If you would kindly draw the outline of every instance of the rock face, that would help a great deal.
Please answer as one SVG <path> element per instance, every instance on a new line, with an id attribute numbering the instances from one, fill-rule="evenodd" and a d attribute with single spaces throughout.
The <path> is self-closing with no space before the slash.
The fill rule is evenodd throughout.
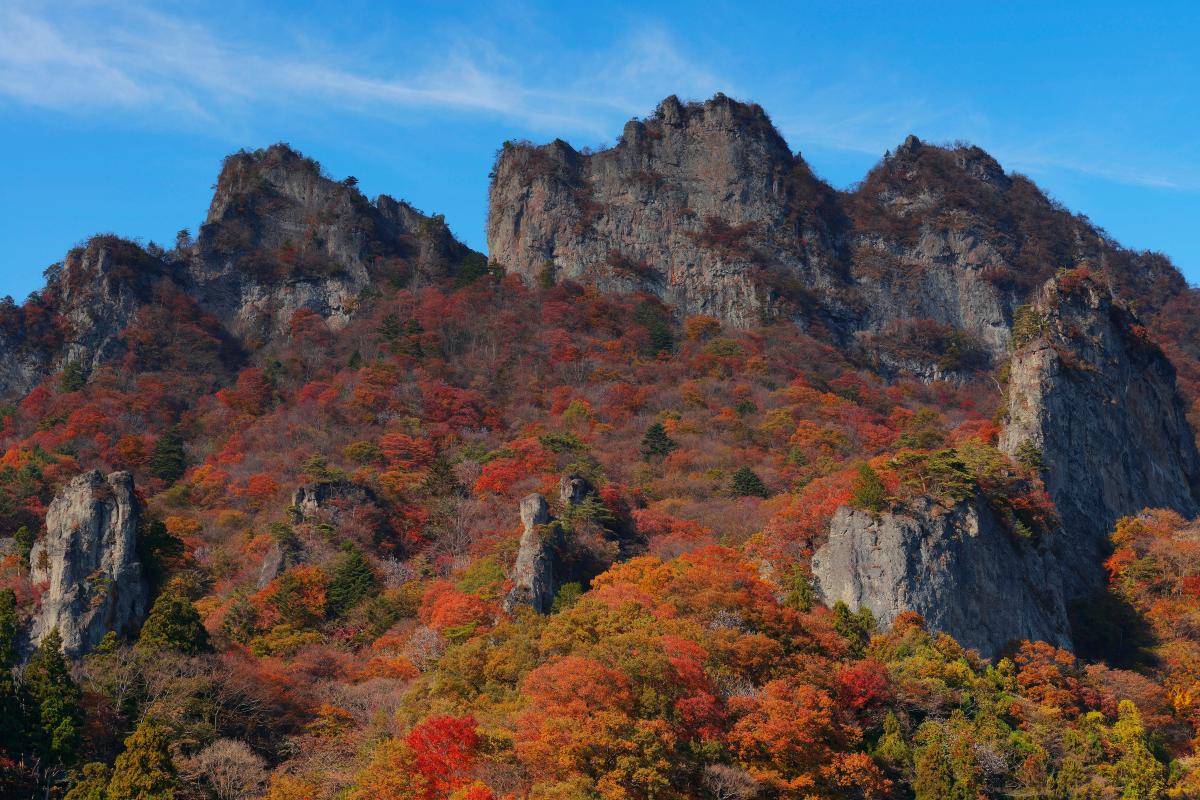
<path id="1" fill-rule="evenodd" d="M 337 182 L 323 175 L 318 165 L 284 145 L 226 158 L 206 220 L 194 243 L 183 241 L 171 252 L 104 234 L 69 252 L 63 263 L 49 268 L 47 286 L 21 305 L 0 299 L 0 400 L 19 399 L 48 375 L 68 364 L 77 364 L 85 376 L 103 364 L 116 362 L 126 350 L 121 334 L 140 311 L 181 305 L 203 318 L 206 329 L 222 342 L 224 367 L 237 368 L 239 357 L 282 340 L 295 312 L 304 308 L 322 317 L 332 329 L 342 328 L 379 284 L 415 286 L 453 274 L 464 267 L 480 270 L 487 259 L 454 239 L 441 216 L 426 216 L 407 204 L 383 195 L 370 202 L 349 181 Z"/>
<path id="2" fill-rule="evenodd" d="M 595 519 L 588 503 L 594 498 L 595 489 L 585 478 L 568 474 L 559 480 L 559 519 L 552 516 L 545 498 L 539 494 L 531 494 L 521 501 L 520 512 L 523 528 L 516 561 L 510 575 L 513 586 L 504 602 L 504 609 L 511 612 L 520 605 L 530 606 L 539 613 L 549 613 L 555 597 L 563 584 L 576 581 L 586 588 L 592 579 L 615 563 L 645 551 L 645 541 L 635 532 L 608 518 Z"/>
<path id="3" fill-rule="evenodd" d="M 73 657 L 84 655 L 110 630 L 126 636 L 135 632 L 146 614 L 150 590 L 137 551 L 138 504 L 133 492 L 133 478 L 128 472 L 115 472 L 106 477 L 97 470 L 73 479 L 52 502 L 47 513 L 45 535 L 36 541 L 31 553 L 32 579 L 35 584 L 48 584 L 32 629 L 32 640 L 37 643 L 56 626 L 62 636 L 64 653 Z"/>
<path id="4" fill-rule="evenodd" d="M 1014 639 L 1044 640 L 1063 647 L 1070 647 L 1069 625 L 1056 559 L 1045 545 L 1017 540 L 1000 525 L 981 497 L 946 509 L 927 501 L 904 513 L 886 513 L 877 517 L 865 512 L 842 507 L 833 518 L 828 541 L 814 555 L 811 566 L 823 599 L 830 605 L 842 600 L 853 609 L 867 607 L 884 626 L 905 610 L 920 613 L 931 628 L 949 633 L 964 645 L 992 658 Z"/>
<path id="5" fill-rule="evenodd" d="M 1113 525 L 1118 518 L 1151 507 L 1171 508 L 1189 517 L 1200 509 L 1200 457 L 1176 389 L 1174 369 L 1124 305 L 1114 301 L 1107 287 L 1090 277 L 1069 273 L 1046 284 L 1036 302 L 1019 316 L 1009 382 L 1008 424 L 1000 439 L 1000 447 L 1010 453 L 1041 454 L 1044 481 L 1059 510 L 1066 535 L 1058 540 L 1068 595 L 1078 598 L 1103 585 L 1102 565 Z"/>
<path id="6" fill-rule="evenodd" d="M 833 294 L 841 282 L 833 263 L 830 225 L 824 214 L 832 194 L 788 148 L 759 106 L 741 104 L 719 94 L 707 103 L 683 105 L 674 96 L 664 100 L 650 120 L 628 122 L 617 147 L 591 155 L 581 154 L 560 140 L 541 147 L 507 144 L 500 154 L 490 192 L 488 244 L 491 259 L 533 281 L 570 279 L 612 290 L 639 290 L 657 294 L 685 314 L 708 313 L 741 325 L 755 324 L 792 289 L 824 289 Z M 785 291 L 770 291 L 773 280 Z"/>
<path id="7" fill-rule="evenodd" d="M 342 480 L 316 482 L 299 486 L 293 494 L 290 509 L 295 522 L 309 521 L 319 518 L 323 512 L 334 515 L 338 512 L 340 506 L 351 504 L 377 504 L 377 498 L 370 489 L 360 484 Z"/>
<path id="8" fill-rule="evenodd" d="M 935 147 L 911 137 L 887 155 L 852 192 L 839 193 L 815 177 L 800 155 L 793 155 L 761 108 L 719 95 L 700 105 L 667 97 L 649 119 L 629 121 L 615 147 L 590 155 L 559 140 L 540 147 L 509 142 L 499 154 L 490 191 L 488 246 L 492 260 L 532 282 L 568 279 L 605 289 L 646 291 L 675 306 L 680 314 L 710 313 L 736 325 L 754 325 L 764 316 L 783 316 L 875 356 L 878 366 L 936 378 L 988 366 L 975 352 L 997 359 L 1006 355 L 1013 314 L 1059 266 L 1103 265 L 1123 293 L 1157 303 L 1187 286 L 1165 259 L 1120 249 L 1100 231 L 1055 205 L 1025 177 L 1006 174 L 997 162 L 976 146 Z M 943 327 L 942 364 L 921 364 L 891 350 L 897 341 L 927 338 L 929 324 Z M 973 356 L 959 364 L 954 356 L 965 352 Z"/>
<path id="9" fill-rule="evenodd" d="M 520 515 L 523 527 L 518 554 L 511 576 L 514 585 L 504 601 L 505 610 L 510 612 L 520 605 L 528 605 L 541 614 L 549 613 L 559 586 L 555 573 L 556 550 L 562 548 L 561 533 L 557 528 L 551 529 L 546 528 L 551 519 L 545 498 L 539 494 L 530 494 L 520 502 Z"/>
<path id="10" fill-rule="evenodd" d="M 453 238 L 441 217 L 429 217 L 385 195 L 370 203 L 351 183 L 334 181 L 322 175 L 318 165 L 282 144 L 263 151 L 235 154 L 225 161 L 210 208 L 188 264 L 194 293 L 202 306 L 213 311 L 239 337 L 255 343 L 284 330 L 296 309 L 306 308 L 325 318 L 333 329 L 345 326 L 365 291 L 377 279 L 405 283 L 439 277 L 452 273 L 472 252 Z"/>

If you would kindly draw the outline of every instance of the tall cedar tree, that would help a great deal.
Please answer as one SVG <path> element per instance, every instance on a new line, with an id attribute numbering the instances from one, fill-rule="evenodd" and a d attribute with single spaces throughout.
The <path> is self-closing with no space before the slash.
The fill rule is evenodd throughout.
<path id="1" fill-rule="evenodd" d="M 166 729 L 151 719 L 144 719 L 125 741 L 125 750 L 117 757 L 107 791 L 109 800 L 173 800 L 178 790 L 182 788 L 169 752 L 169 735 Z"/>
<path id="2" fill-rule="evenodd" d="M 170 484 L 182 478 L 186 470 L 187 465 L 182 434 L 178 425 L 168 429 L 155 443 L 148 465 L 148 469 L 151 474 Z"/>
<path id="3" fill-rule="evenodd" d="M 151 651 L 170 650 L 192 655 L 211 650 L 207 632 L 195 607 L 180 589 L 170 586 L 155 601 L 141 631 L 137 645 L 139 649 Z"/>
<path id="4" fill-rule="evenodd" d="M 886 509 L 888 505 L 888 499 L 885 485 L 876 472 L 866 462 L 859 466 L 857 475 L 851 489 L 850 506 L 876 514 Z"/>
<path id="5" fill-rule="evenodd" d="M 352 545 L 347 545 L 338 559 L 327 589 L 327 614 L 334 619 L 349 610 L 374 590 L 376 583 L 375 576 L 369 564 L 361 551 Z"/>
<path id="6" fill-rule="evenodd" d="M 664 456 L 673 450 L 678 446 L 676 442 L 670 438 L 661 422 L 656 422 L 647 429 L 641 441 L 640 450 L 643 459 L 648 461 L 656 457 Z"/>
<path id="7" fill-rule="evenodd" d="M 768 490 L 760 477 L 748 467 L 742 466 L 733 474 L 731 484 L 731 491 L 734 496 L 747 496 L 768 497 Z"/>
<path id="8" fill-rule="evenodd" d="M 83 715 L 79 705 L 81 691 L 70 675 L 68 666 L 62 651 L 62 639 L 56 627 L 46 635 L 25 668 L 24 680 L 37 721 L 31 732 L 33 750 L 49 764 L 68 765 L 73 761 L 78 747 Z"/>

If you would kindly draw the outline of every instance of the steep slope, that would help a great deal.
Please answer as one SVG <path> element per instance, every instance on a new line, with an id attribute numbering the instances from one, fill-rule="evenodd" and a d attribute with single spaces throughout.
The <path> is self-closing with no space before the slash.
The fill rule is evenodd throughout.
<path id="1" fill-rule="evenodd" d="M 1103 585 L 1102 564 L 1108 549 L 1107 535 L 1118 518 L 1151 507 L 1165 507 L 1192 516 L 1200 507 L 1200 457 L 1175 384 L 1175 370 L 1128 309 L 1112 298 L 1108 286 L 1079 270 L 1047 281 L 1035 303 L 1020 310 L 1009 380 L 1008 423 L 999 439 L 1002 450 L 1039 462 L 1068 534 L 1060 540 L 1060 561 L 1066 569 L 1065 583 L 1076 598 Z"/>
<path id="2" fill-rule="evenodd" d="M 935 379 L 981 368 L 1005 356 L 1013 314 L 1056 269 L 1088 265 L 1109 275 L 1122 296 L 1138 298 L 1151 315 L 1187 285 L 1165 257 L 1123 250 L 1101 230 L 1052 202 L 1026 177 L 1008 174 L 985 151 L 966 145 L 935 147 L 910 136 L 849 193 L 838 193 L 814 176 L 801 157 L 791 152 L 760 107 L 717 96 L 702 104 L 666 99 L 649 119 L 629 121 L 614 148 L 594 153 L 579 153 L 561 140 L 542 146 L 506 142 L 492 174 L 488 243 L 491 259 L 533 282 L 569 279 L 611 290 L 638 290 L 655 294 L 685 314 L 706 313 L 744 327 L 773 316 L 796 320 L 844 345 L 854 342 L 879 369 L 908 371 Z"/>
<path id="3" fill-rule="evenodd" d="M 323 175 L 318 164 L 283 145 L 275 145 L 263 151 L 237 153 L 225 160 L 207 217 L 189 257 L 188 269 L 194 295 L 203 307 L 214 312 L 235 334 L 256 343 L 284 330 L 293 312 L 304 307 L 329 320 L 334 328 L 344 327 L 367 288 L 382 280 L 397 285 L 426 282 L 450 275 L 470 256 L 477 255 L 453 238 L 441 217 L 426 217 L 408 205 L 383 195 L 371 203 L 355 187 L 352 179 L 338 183 Z"/>

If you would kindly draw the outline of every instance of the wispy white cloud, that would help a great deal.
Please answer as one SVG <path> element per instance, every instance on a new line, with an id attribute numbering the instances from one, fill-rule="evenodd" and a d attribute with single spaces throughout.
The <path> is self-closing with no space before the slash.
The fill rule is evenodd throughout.
<path id="1" fill-rule="evenodd" d="M 404 122 L 417 113 L 452 113 L 504 120 L 533 133 L 582 137 L 595 142 L 613 138 L 626 118 L 647 113 L 667 94 L 703 99 L 720 90 L 739 97 L 739 85 L 723 69 L 688 51 L 666 27 L 643 22 L 604 48 L 566 53 L 506 50 L 479 34 L 454 32 L 434 47 L 403 60 L 358 58 L 327 43 L 297 48 L 229 36 L 204 24 L 130 1 L 62 0 L 53 4 L 0 0 L 0 101 L 75 114 L 131 114 L 166 125 L 215 131 L 246 128 L 264 108 L 302 115 L 336 111 Z M 983 143 L 1008 167 L 1030 172 L 1065 171 L 1125 184 L 1161 189 L 1200 190 L 1200 176 L 1092 157 L 1069 141 L 1045 142 L 1033 149 L 1015 135 L 1005 135 L 988 116 L 963 103 L 934 102 L 900 79 L 858 72 L 830 81 L 790 76 L 753 78 L 755 100 L 777 102 L 775 121 L 794 148 L 821 147 L 876 158 L 911 132 L 931 138 L 967 138 Z"/>
<path id="2" fill-rule="evenodd" d="M 75 113 L 115 110 L 168 114 L 181 124 L 207 123 L 266 104 L 301 111 L 314 108 L 350 110 L 375 116 L 398 115 L 417 109 L 438 109 L 512 119 L 529 129 L 602 136 L 610 132 L 612 114 L 632 115 L 674 90 L 704 95 L 728 84 L 687 58 L 664 30 L 645 29 L 571 66 L 560 62 L 548 79 L 532 80 L 520 61 L 500 54 L 486 42 L 448 43 L 443 57 L 411 66 L 404 74 L 389 74 L 387 67 L 350 67 L 336 58 L 302 57 L 293 52 L 270 52 L 221 39 L 210 28 L 136 5 L 89 6 L 88 13 L 75 14 L 61 6 L 32 9 L 0 1 L 0 96 L 25 105 Z"/>

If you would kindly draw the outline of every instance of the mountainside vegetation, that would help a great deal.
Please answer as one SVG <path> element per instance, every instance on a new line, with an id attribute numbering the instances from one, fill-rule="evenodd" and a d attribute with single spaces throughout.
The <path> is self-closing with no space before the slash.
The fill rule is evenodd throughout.
<path id="1" fill-rule="evenodd" d="M 782 143 L 759 108 L 723 99 L 707 111 L 761 145 L 780 202 L 763 220 L 694 216 L 654 248 L 610 236 L 624 212 L 582 165 L 644 156 L 631 192 L 675 191 L 652 154 L 694 123 L 697 103 L 630 126 L 615 150 L 582 157 L 565 144 L 504 147 L 492 200 L 506 196 L 519 166 L 533 204 L 546 184 L 571 193 L 573 209 L 556 233 L 581 260 L 533 263 L 532 233 L 505 232 L 510 261 L 473 252 L 453 239 L 443 220 L 386 197 L 371 201 L 284 145 L 230 157 L 197 240 L 183 231 L 173 250 L 98 235 L 48 271 L 46 289 L 0 313 L 0 796 L 79 800 L 627 798 L 1125 798 L 1200 798 L 1200 557 L 1192 466 L 1200 408 L 1200 296 L 1161 255 L 1128 251 L 975 148 L 906 142 L 850 193 L 827 188 Z M 1169 441 L 1182 488 L 1175 509 L 1126 509 L 1093 566 L 1108 582 L 1067 593 L 1072 642 L 1002 641 L 993 652 L 971 651 L 909 610 L 885 620 L 825 596 L 811 566 L 840 508 L 863 516 L 948 515 L 970 502 L 993 518 L 1014 552 L 1070 553 L 1058 543 L 1084 535 L 1062 516 L 1055 469 L 1035 436 L 1008 447 L 1016 391 L 1009 366 L 1017 350 L 1054 352 L 1052 379 L 1109 386 L 1092 334 L 1037 304 L 1046 296 L 1100 295 L 1123 345 L 1155 372 L 1145 396 L 1179 406 L 1187 441 Z M 136 636 L 111 632 L 76 660 L 64 656 L 58 629 L 31 636 L 31 623 L 52 595 L 43 574 L 72 554 L 46 550 L 48 509 L 75 477 L 90 470 L 131 473 L 138 511 L 136 560 L 153 596 Z M 958 314 L 936 319 L 875 302 L 925 281 L 929 270 L 969 270 L 928 243 L 948 230 L 974 239 L 970 280 L 988 286 Z M 508 600 L 525 547 L 529 563 L 554 567 L 548 613 Z M 679 239 L 717 271 L 677 278 L 654 254 Z M 72 524 L 104 527 L 116 506 L 99 493 Z M 122 591 L 100 567 L 86 577 L 88 598 Z M 546 496 L 548 513 L 523 531 L 523 497 Z M 493 209 L 493 234 L 513 209 Z"/>

